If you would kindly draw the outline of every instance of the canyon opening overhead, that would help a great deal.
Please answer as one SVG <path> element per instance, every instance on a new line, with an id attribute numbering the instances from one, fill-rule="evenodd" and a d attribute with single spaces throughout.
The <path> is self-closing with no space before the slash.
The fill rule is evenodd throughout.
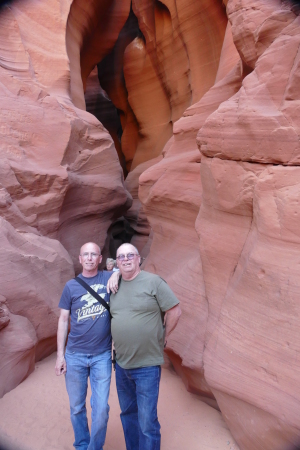
<path id="1" fill-rule="evenodd" d="M 65 283 L 80 271 L 78 256 L 80 246 L 87 241 L 97 241 L 103 250 L 103 256 L 114 256 L 117 246 L 130 240 L 144 259 L 143 268 L 164 278 L 180 300 L 182 313 L 178 326 L 168 341 L 166 354 L 186 390 L 216 406 L 240 450 L 295 450 L 300 444 L 300 18 L 299 2 L 283 0 L 16 0 L 2 3 L 0 9 L 0 286 L 0 397 L 8 398 L 27 377 L 36 376 L 35 364 L 55 353 L 59 299 Z"/>

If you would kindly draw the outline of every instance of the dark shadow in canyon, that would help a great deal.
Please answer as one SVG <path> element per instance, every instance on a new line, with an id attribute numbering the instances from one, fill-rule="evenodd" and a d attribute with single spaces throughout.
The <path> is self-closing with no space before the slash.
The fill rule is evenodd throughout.
<path id="1" fill-rule="evenodd" d="M 130 13 L 126 22 L 118 38 L 112 51 L 99 62 L 96 67 L 98 74 L 99 85 L 96 89 L 96 79 L 93 80 L 94 89 L 90 89 L 88 79 L 85 95 L 86 107 L 87 111 L 95 116 L 104 126 L 113 138 L 125 179 L 128 174 L 131 161 L 126 163 L 125 157 L 122 148 L 122 140 L 123 130 L 127 122 L 128 109 L 133 117 L 134 115 L 128 102 L 128 96 L 123 69 L 123 59 L 126 48 L 135 38 L 145 39 L 139 28 L 138 21 L 131 7 Z M 103 256 L 102 266 L 105 267 L 105 261 L 108 256 L 115 258 L 117 248 L 123 243 L 130 242 L 135 232 L 125 217 L 120 217 L 109 228 L 105 245 L 102 252 Z M 118 90 L 122 92 L 122 98 L 117 98 L 114 105 L 113 99 L 114 93 Z M 138 129 L 138 125 L 136 121 L 136 132 Z"/>

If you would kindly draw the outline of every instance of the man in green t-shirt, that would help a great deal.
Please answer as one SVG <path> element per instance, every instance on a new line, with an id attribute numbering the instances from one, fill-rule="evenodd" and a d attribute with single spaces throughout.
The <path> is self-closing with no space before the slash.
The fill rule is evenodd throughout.
<path id="1" fill-rule="evenodd" d="M 111 295 L 110 302 L 110 308 L 112 316 L 111 329 L 116 352 L 116 379 L 117 389 L 121 411 L 121 417 L 127 450 L 160 450 L 160 426 L 157 416 L 157 406 L 161 368 L 164 361 L 163 354 L 164 346 L 170 333 L 177 325 L 181 312 L 178 300 L 165 281 L 157 275 L 140 270 L 140 257 L 136 248 L 130 244 L 123 244 L 117 251 L 117 264 L 122 276 L 117 293 Z"/>

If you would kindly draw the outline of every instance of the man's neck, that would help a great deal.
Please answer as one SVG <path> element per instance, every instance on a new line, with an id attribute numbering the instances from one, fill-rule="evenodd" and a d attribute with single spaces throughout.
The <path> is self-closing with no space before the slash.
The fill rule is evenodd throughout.
<path id="1" fill-rule="evenodd" d="M 129 274 L 125 274 L 124 276 L 122 273 L 122 279 L 124 279 L 126 281 L 131 281 L 138 276 L 141 271 L 140 269 L 139 271 L 132 276 L 130 276 Z M 129 275 L 129 276 L 127 279 L 126 275 L 128 276 Z"/>
<path id="2" fill-rule="evenodd" d="M 96 276 L 98 273 L 98 269 L 94 270 L 96 271 L 91 271 L 93 272 L 83 270 L 82 273 L 83 276 L 87 278 L 90 278 Z"/>

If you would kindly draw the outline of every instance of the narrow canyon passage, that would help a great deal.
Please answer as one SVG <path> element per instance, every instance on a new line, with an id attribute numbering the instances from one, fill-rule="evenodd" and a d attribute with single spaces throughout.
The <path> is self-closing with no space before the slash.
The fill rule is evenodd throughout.
<path id="1" fill-rule="evenodd" d="M 171 413 L 193 429 L 188 434 L 195 438 L 188 450 L 198 449 L 204 430 L 196 424 L 215 423 L 216 428 L 210 429 L 206 448 L 231 448 L 243 450 L 297 450 L 300 440 L 300 259 L 300 120 L 300 31 L 299 2 L 287 0 L 14 0 L 0 6 L 0 249 L 0 411 L 7 430 L 15 428 L 14 409 L 18 404 L 18 441 L 33 450 L 37 435 L 54 438 L 60 415 L 68 412 L 67 400 L 56 410 L 54 403 L 49 417 L 56 425 L 50 429 L 44 418 L 37 433 L 32 419 L 38 410 L 41 419 L 52 397 L 43 403 L 39 394 L 50 387 L 62 401 L 63 396 L 53 378 L 53 355 L 55 351 L 59 299 L 65 283 L 81 270 L 77 251 L 86 240 L 97 242 L 103 250 L 103 257 L 114 256 L 119 244 L 131 240 L 145 260 L 142 268 L 165 279 L 181 302 L 182 316 L 165 349 L 173 370 L 166 369 L 162 397 Z M 169 416 L 164 423 L 173 447 L 164 442 L 165 450 L 180 449 L 187 436 L 174 432 Z M 71 432 L 67 416 L 63 416 L 61 434 Z M 169 396 L 173 389 L 180 397 L 176 411 Z M 199 398 L 216 403 L 220 411 L 208 409 Z M 36 399 L 36 406 L 26 415 L 30 396 Z M 211 444 L 210 439 L 222 437 L 222 442 Z M 41 383 L 49 376 L 49 387 Z M 119 450 L 113 440 L 107 443 Z"/>

